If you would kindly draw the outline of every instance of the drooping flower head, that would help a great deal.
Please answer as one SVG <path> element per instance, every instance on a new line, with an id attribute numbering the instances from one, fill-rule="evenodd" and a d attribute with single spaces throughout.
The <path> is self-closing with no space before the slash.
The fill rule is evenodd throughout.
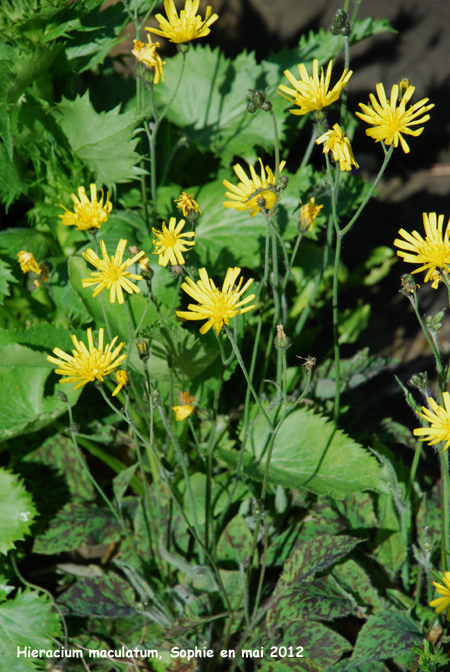
<path id="1" fill-rule="evenodd" d="M 104 328 L 99 328 L 98 346 L 94 345 L 92 331 L 90 327 L 87 331 L 89 350 L 83 342 L 78 340 L 75 335 L 70 336 L 76 349 L 72 351 L 73 355 L 69 355 L 59 348 L 55 348 L 53 352 L 59 359 L 48 355 L 47 360 L 58 366 L 56 373 L 65 377 L 61 379 L 61 383 L 75 383 L 74 390 L 79 389 L 87 383 L 96 380 L 103 382 L 105 376 L 109 375 L 128 356 L 124 354 L 118 356 L 125 343 L 120 343 L 113 351 L 118 335 L 104 348 Z"/>
<path id="2" fill-rule="evenodd" d="M 315 219 L 320 212 L 324 205 L 315 205 L 315 198 L 310 198 L 310 202 L 304 205 L 300 202 L 301 206 L 299 220 L 299 229 L 301 232 L 312 231 Z"/>
<path id="3" fill-rule="evenodd" d="M 178 204 L 176 207 L 181 209 L 184 217 L 188 217 L 189 211 L 193 211 L 194 213 L 203 214 L 199 206 L 193 198 L 192 194 L 190 195 L 183 191 L 177 200 L 173 201 Z"/>
<path id="4" fill-rule="evenodd" d="M 146 30 L 163 37 L 174 43 L 180 44 L 189 42 L 195 39 L 207 36 L 210 32 L 210 26 L 219 18 L 217 14 L 211 15 L 212 7 L 207 7 L 204 21 L 200 15 L 196 15 L 201 0 L 186 0 L 185 9 L 180 11 L 179 17 L 173 0 L 165 0 L 164 7 L 167 18 L 159 14 L 154 15 L 160 25 L 159 29 L 151 28 L 146 28 Z"/>
<path id="5" fill-rule="evenodd" d="M 310 78 L 304 64 L 299 64 L 298 68 L 301 79 L 297 80 L 289 70 L 284 71 L 285 75 L 294 88 L 294 90 L 284 85 L 280 85 L 278 93 L 300 108 L 298 109 L 289 110 L 292 114 L 300 116 L 312 111 L 318 111 L 338 100 L 344 87 L 352 75 L 352 71 L 344 70 L 340 79 L 329 92 L 333 63 L 331 60 L 328 65 L 326 75 L 321 67 L 320 80 L 319 76 L 318 59 L 313 59 L 313 73 Z"/>
<path id="6" fill-rule="evenodd" d="M 273 173 L 269 166 L 264 167 L 261 159 L 259 159 L 261 169 L 260 178 L 257 174 L 253 166 L 249 166 L 251 180 L 246 174 L 242 167 L 238 164 L 232 167 L 240 181 L 237 187 L 225 179 L 222 184 L 231 191 L 226 192 L 226 196 L 233 200 L 223 202 L 224 207 L 229 208 L 233 208 L 239 211 L 251 210 L 250 215 L 253 217 L 260 212 L 263 206 L 266 210 L 271 210 L 277 197 L 275 189 L 275 178 Z M 283 171 L 286 161 L 281 161 L 279 168 L 279 172 Z M 265 206 L 257 203 L 262 199 L 265 203 Z M 258 191 L 254 197 L 250 196 Z"/>
<path id="7" fill-rule="evenodd" d="M 122 369 L 115 372 L 115 377 L 118 384 L 112 393 L 112 396 L 116 396 L 120 391 L 123 387 L 128 388 L 130 384 L 129 380 L 129 376 L 125 370 Z"/>
<path id="8" fill-rule="evenodd" d="M 235 283 L 242 269 L 237 267 L 228 269 L 221 291 L 216 287 L 214 281 L 209 278 L 205 268 L 199 269 L 200 280 L 195 283 L 188 277 L 181 286 L 187 294 L 197 301 L 199 305 L 189 304 L 188 311 L 176 311 L 177 316 L 186 320 L 209 320 L 200 329 L 201 334 L 207 333 L 212 326 L 218 336 L 224 324 L 228 325 L 231 318 L 255 308 L 254 304 L 250 306 L 245 305 L 255 298 L 254 294 L 240 300 L 254 279 L 249 279 L 242 288 L 243 277 L 235 288 Z"/>
<path id="9" fill-rule="evenodd" d="M 195 412 L 196 408 L 192 403 L 196 399 L 190 395 L 188 391 L 183 392 L 179 392 L 178 395 L 179 405 L 172 407 L 176 414 L 176 421 L 182 421 L 188 417 Z"/>
<path id="10" fill-rule="evenodd" d="M 106 288 L 110 290 L 110 303 L 114 303 L 117 295 L 119 305 L 124 303 L 123 289 L 131 295 L 133 292 L 140 293 L 140 288 L 129 280 L 142 280 L 140 275 L 130 273 L 127 269 L 134 263 L 144 256 L 145 252 L 141 251 L 130 259 L 122 262 L 127 240 L 121 239 L 118 244 L 115 256 L 108 257 L 106 246 L 102 239 L 100 243 L 103 259 L 100 259 L 96 253 L 90 249 L 83 253 L 83 257 L 91 264 L 99 270 L 91 273 L 91 278 L 83 279 L 82 284 L 83 288 L 98 285 L 93 294 L 95 298 L 102 290 Z"/>
<path id="11" fill-rule="evenodd" d="M 436 614 L 439 614 L 446 610 L 447 610 L 446 618 L 449 622 L 450 620 L 450 571 L 445 571 L 442 578 L 444 585 L 437 582 L 433 582 L 433 584 L 436 588 L 439 595 L 442 595 L 442 597 L 433 600 L 429 603 L 431 607 L 435 608 Z"/>
<path id="12" fill-rule="evenodd" d="M 450 220 L 444 232 L 443 231 L 444 214 L 437 217 L 436 213 L 423 213 L 423 221 L 426 236 L 425 240 L 416 230 L 411 234 L 403 229 L 398 232 L 405 240 L 395 239 L 394 245 L 404 251 L 397 251 L 397 255 L 401 257 L 408 263 L 420 263 L 420 267 L 412 271 L 413 274 L 426 270 L 425 283 L 433 278 L 432 288 L 437 288 L 441 275 L 436 273 L 436 269 L 441 269 L 450 272 Z"/>
<path id="13" fill-rule="evenodd" d="M 433 398 L 429 397 L 428 402 L 432 410 L 422 406 L 422 413 L 418 414 L 427 421 L 431 426 L 414 429 L 413 434 L 416 436 L 423 436 L 418 441 L 427 441 L 429 445 L 434 445 L 442 441 L 446 441 L 443 451 L 447 450 L 450 445 L 450 396 L 448 392 L 444 392 L 443 397 L 445 409 L 438 405 Z"/>
<path id="14" fill-rule="evenodd" d="M 392 87 L 390 101 L 387 100 L 383 84 L 379 82 L 376 86 L 379 101 L 373 94 L 369 95 L 371 105 L 359 104 L 364 113 L 356 112 L 355 114 L 373 127 L 366 130 L 366 135 L 374 138 L 376 142 L 382 141 L 387 145 L 394 144 L 395 149 L 400 143 L 404 153 L 409 153 L 410 149 L 402 134 L 418 137 L 423 131 L 423 127 L 415 130 L 409 127 L 424 123 L 431 118 L 426 112 L 433 108 L 434 104 L 426 105 L 428 98 L 423 99 L 406 109 L 406 105 L 411 98 L 415 90 L 414 86 L 408 86 L 403 96 L 399 99 L 399 88 L 397 84 Z"/>
<path id="15" fill-rule="evenodd" d="M 153 84 L 158 84 L 159 80 L 165 81 L 164 78 L 163 66 L 165 63 L 156 51 L 156 49 L 160 47 L 160 42 L 153 43 L 150 35 L 148 35 L 148 45 L 138 40 L 134 40 L 134 47 L 132 53 L 140 63 L 143 63 L 146 68 L 154 71 L 154 75 Z"/>
<path id="16" fill-rule="evenodd" d="M 65 225 L 75 225 L 78 230 L 99 229 L 102 224 L 106 222 L 113 207 L 109 199 L 109 191 L 107 194 L 106 202 L 103 206 L 103 189 L 101 192 L 101 198 L 97 202 L 97 188 L 95 184 L 90 184 L 91 201 L 87 197 L 83 186 L 79 187 L 78 191 L 79 199 L 72 193 L 71 197 L 74 203 L 74 212 L 69 211 L 62 205 L 65 211 L 64 215 L 59 215 Z"/>
<path id="17" fill-rule="evenodd" d="M 327 153 L 331 151 L 335 161 L 339 162 L 341 171 L 351 171 L 353 166 L 360 168 L 354 157 L 350 141 L 338 124 L 334 124 L 333 129 L 328 131 L 316 140 L 316 144 L 324 143 L 323 153 Z"/>
<path id="18" fill-rule="evenodd" d="M 18 258 L 18 262 L 23 273 L 32 272 L 39 274 L 41 274 L 42 270 L 37 263 L 35 259 L 33 254 L 25 251 L 21 251 L 17 254 Z"/>
<path id="19" fill-rule="evenodd" d="M 191 247 L 195 245 L 195 241 L 185 240 L 188 238 L 192 238 L 196 235 L 193 231 L 181 233 L 185 225 L 185 220 L 182 219 L 177 225 L 175 217 L 171 217 L 169 223 L 169 227 L 163 222 L 162 227 L 162 231 L 157 231 L 154 227 L 152 230 L 155 236 L 153 243 L 156 248 L 153 254 L 159 255 L 158 264 L 166 267 L 169 262 L 173 265 L 182 265 L 186 262 L 182 253 L 188 251 Z"/>

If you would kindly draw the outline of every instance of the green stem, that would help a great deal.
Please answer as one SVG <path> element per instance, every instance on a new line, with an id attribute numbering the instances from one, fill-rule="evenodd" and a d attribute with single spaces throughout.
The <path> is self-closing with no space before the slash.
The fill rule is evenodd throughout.
<path id="1" fill-rule="evenodd" d="M 310 140 L 300 165 L 300 170 L 306 167 L 308 163 L 315 145 L 315 141 L 317 137 L 316 125 L 313 123 L 312 130 Z"/>
<path id="2" fill-rule="evenodd" d="M 439 451 L 441 478 L 441 551 L 442 571 L 445 572 L 449 570 L 450 536 L 450 487 L 448 451 Z"/>
<path id="3" fill-rule="evenodd" d="M 228 326 L 229 325 L 224 324 L 224 328 L 226 332 L 239 363 L 242 371 L 246 379 L 248 387 L 249 387 L 254 398 L 260 410 L 263 415 L 270 432 L 272 433 L 274 431 L 273 426 L 253 386 L 246 369 L 239 349 Z"/>
<path id="4" fill-rule="evenodd" d="M 333 333 L 334 349 L 335 371 L 335 398 L 333 418 L 336 425 L 338 422 L 340 410 L 340 358 L 339 335 L 338 324 L 339 326 L 338 297 L 339 268 L 342 238 L 339 232 L 336 238 L 335 262 L 334 266 L 333 283 L 332 308 L 333 308 Z"/>
<path id="5" fill-rule="evenodd" d="M 279 177 L 280 156 L 279 145 L 279 137 L 276 119 L 275 115 L 272 109 L 270 109 L 271 118 L 272 118 L 274 138 L 275 162 L 275 185 L 277 185 Z"/>
<path id="6" fill-rule="evenodd" d="M 422 445 L 419 441 L 417 443 L 409 477 L 406 491 L 404 501 L 408 501 L 410 497 L 418 466 L 421 454 Z"/>
<path id="7" fill-rule="evenodd" d="M 341 98 L 340 123 L 342 127 L 346 127 L 345 126 L 347 107 L 347 87 L 344 87 Z M 349 51 L 349 37 L 346 35 L 343 36 L 344 42 L 344 71 L 348 71 L 350 58 Z"/>
<path id="8" fill-rule="evenodd" d="M 104 320 L 108 336 L 111 342 L 113 339 L 112 333 L 105 307 L 103 294 L 100 292 L 100 302 L 102 310 Z M 94 241 L 95 249 L 97 256 L 99 251 L 98 248 L 98 243 L 96 235 L 93 236 Z"/>
<path id="9" fill-rule="evenodd" d="M 441 382 L 445 380 L 445 370 L 443 365 L 441 361 L 439 353 L 432 338 L 431 338 L 427 328 L 422 319 L 418 306 L 417 296 L 414 290 L 413 295 L 410 299 L 411 303 L 413 307 L 417 318 L 424 334 L 429 344 L 434 356 L 439 375 L 440 381 Z"/>

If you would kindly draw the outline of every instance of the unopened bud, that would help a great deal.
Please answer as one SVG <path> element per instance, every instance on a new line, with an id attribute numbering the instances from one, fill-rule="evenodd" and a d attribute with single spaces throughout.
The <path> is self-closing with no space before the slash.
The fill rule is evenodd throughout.
<path id="1" fill-rule="evenodd" d="M 182 266 L 177 264 L 178 265 L 175 265 L 171 266 L 171 273 L 173 278 L 177 278 L 184 275 L 183 267 Z"/>
<path id="2" fill-rule="evenodd" d="M 409 295 L 414 294 L 417 288 L 417 286 L 414 277 L 410 274 L 403 274 L 401 277 L 401 284 L 402 288 L 400 291 L 404 294 L 409 297 Z"/>
<path id="3" fill-rule="evenodd" d="M 57 390 L 55 394 L 56 394 L 56 398 L 61 402 L 63 403 L 67 403 L 68 401 L 68 399 L 65 393 L 59 390 Z"/>
<path id="4" fill-rule="evenodd" d="M 267 205 L 266 201 L 262 196 L 258 196 L 256 200 L 258 207 L 266 209 Z"/>
<path id="5" fill-rule="evenodd" d="M 398 102 L 400 103 L 407 90 L 411 84 L 410 79 L 408 78 L 402 78 L 399 83 Z"/>
<path id="6" fill-rule="evenodd" d="M 266 100 L 261 106 L 261 109 L 264 111 L 268 111 L 268 112 L 272 111 L 272 104 L 270 100 Z"/>
<path id="7" fill-rule="evenodd" d="M 250 114 L 255 114 L 258 108 L 251 100 L 247 105 L 247 112 Z"/>
<path id="8" fill-rule="evenodd" d="M 277 334 L 274 340 L 274 344 L 277 349 L 287 350 L 290 347 L 291 343 L 290 339 L 287 337 L 284 331 L 283 325 L 279 324 L 281 325 L 277 325 Z"/>
<path id="9" fill-rule="evenodd" d="M 147 362 L 149 358 L 149 350 L 148 345 L 146 340 L 140 339 L 136 344 L 138 351 L 139 357 L 142 361 Z"/>
<path id="10" fill-rule="evenodd" d="M 426 372 L 422 372 L 413 375 L 408 382 L 408 385 L 417 389 L 422 393 L 428 396 L 429 383 L 428 376 Z"/>
<path id="11" fill-rule="evenodd" d="M 438 311 L 431 315 L 425 318 L 425 323 L 427 327 L 431 332 L 435 333 L 439 332 L 442 327 L 444 316 L 445 311 L 441 310 L 443 311 Z"/>
<path id="12" fill-rule="evenodd" d="M 333 17 L 332 22 L 330 28 L 331 33 L 336 36 L 340 34 L 344 36 L 349 36 L 351 31 L 351 23 L 347 14 L 343 9 L 338 9 Z"/>
<path id="13" fill-rule="evenodd" d="M 289 179 L 286 175 L 281 175 L 279 178 L 278 184 L 275 190 L 279 193 L 286 189 Z"/>

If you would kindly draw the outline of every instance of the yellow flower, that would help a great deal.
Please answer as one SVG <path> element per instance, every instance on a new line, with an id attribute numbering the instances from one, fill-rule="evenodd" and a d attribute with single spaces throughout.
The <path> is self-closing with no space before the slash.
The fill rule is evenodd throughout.
<path id="1" fill-rule="evenodd" d="M 89 351 L 84 343 L 78 340 L 75 334 L 71 336 L 75 349 L 72 357 L 57 347 L 53 351 L 60 359 L 48 355 L 47 360 L 58 366 L 56 373 L 67 378 L 61 379 L 60 383 L 78 383 L 74 386 L 75 390 L 96 379 L 103 382 L 105 376 L 110 374 L 128 356 L 123 354 L 118 356 L 125 343 L 120 343 L 113 351 L 118 335 L 104 349 L 104 328 L 99 328 L 98 347 L 94 345 L 91 327 L 87 331 Z"/>
<path id="2" fill-rule="evenodd" d="M 438 594 L 442 595 L 443 597 L 438 598 L 430 602 L 430 606 L 436 609 L 435 610 L 436 614 L 440 614 L 442 612 L 447 609 L 446 619 L 450 622 L 450 611 L 448 608 L 450 605 L 450 572 L 446 571 L 443 575 L 443 581 L 445 585 L 435 582 L 432 583 L 436 587 Z"/>
<path id="3" fill-rule="evenodd" d="M 189 42 L 195 39 L 206 36 L 210 33 L 210 27 L 218 18 L 217 14 L 211 15 L 212 8 L 207 6 L 205 18 L 202 22 L 200 15 L 196 16 L 200 4 L 200 0 L 186 0 L 185 7 L 180 13 L 179 17 L 173 0 L 165 0 L 164 5 L 167 19 L 160 14 L 155 17 L 158 21 L 160 25 L 160 29 L 150 28 L 145 30 L 161 36 L 177 44 Z"/>
<path id="4" fill-rule="evenodd" d="M 352 71 L 344 70 L 343 74 L 331 91 L 328 91 L 330 85 L 333 61 L 329 61 L 325 77 L 323 69 L 321 67 L 321 75 L 319 80 L 318 59 L 313 59 L 313 73 L 312 77 L 309 76 L 304 64 L 299 64 L 298 67 L 301 80 L 297 80 L 288 69 L 284 73 L 287 78 L 294 87 L 294 90 L 284 85 L 280 85 L 279 89 L 289 95 L 285 95 L 278 90 L 278 93 L 300 108 L 299 110 L 289 110 L 293 115 L 303 115 L 311 111 L 318 111 L 338 100 L 342 90 L 352 75 Z"/>
<path id="5" fill-rule="evenodd" d="M 345 135 L 338 124 L 333 125 L 334 130 L 330 130 L 316 140 L 316 144 L 324 143 L 323 153 L 327 153 L 331 151 L 335 161 L 340 163 L 340 169 L 343 171 L 350 171 L 353 164 L 357 169 L 359 166 L 354 158 L 350 141 Z"/>
<path id="6" fill-rule="evenodd" d="M 182 194 L 173 202 L 177 203 L 177 208 L 181 209 L 184 217 L 187 217 L 190 209 L 196 213 L 203 214 L 199 206 L 193 198 L 193 195 L 190 195 L 182 191 Z"/>
<path id="7" fill-rule="evenodd" d="M 424 240 L 420 234 L 415 230 L 411 234 L 403 229 L 398 232 L 406 240 L 396 239 L 393 245 L 407 251 L 397 251 L 397 255 L 403 258 L 405 262 L 422 264 L 419 268 L 412 271 L 413 274 L 426 270 L 425 282 L 429 282 L 430 278 L 434 278 L 432 287 L 436 289 L 441 278 L 435 274 L 437 268 L 450 272 L 450 220 L 443 234 L 444 215 L 439 215 L 438 219 L 436 213 L 423 213 L 423 220 L 426 236 Z"/>
<path id="8" fill-rule="evenodd" d="M 154 254 L 160 255 L 158 264 L 166 267 L 169 262 L 173 265 L 183 265 L 185 260 L 182 253 L 188 251 L 190 247 L 195 246 L 195 241 L 188 241 L 182 239 L 194 237 L 195 233 L 193 231 L 182 233 L 181 232 L 185 225 L 185 220 L 182 219 L 177 225 L 175 217 L 171 217 L 169 223 L 169 228 L 163 221 L 162 228 L 162 232 L 158 231 L 153 227 L 152 230 L 156 237 L 153 239 L 153 243 L 156 247 Z"/>
<path id="9" fill-rule="evenodd" d="M 163 66 L 165 63 L 156 51 L 156 49 L 160 47 L 160 43 L 152 43 L 151 35 L 148 35 L 148 45 L 138 40 L 134 40 L 134 47 L 132 53 L 138 61 L 142 63 L 149 69 L 154 69 L 154 84 L 158 84 L 160 78 L 165 81 L 164 77 Z"/>
<path id="10" fill-rule="evenodd" d="M 315 204 L 315 198 L 311 198 L 309 203 L 302 205 L 302 201 L 300 201 L 301 207 L 299 219 L 299 228 L 301 232 L 312 231 L 315 219 L 324 205 L 319 206 Z"/>
<path id="11" fill-rule="evenodd" d="M 91 200 L 87 198 L 84 187 L 79 187 L 78 191 L 79 199 L 72 193 L 71 197 L 74 203 L 74 214 L 61 205 L 65 211 L 64 215 L 59 215 L 65 225 L 76 225 L 77 230 L 87 230 L 95 228 L 99 229 L 102 224 L 106 222 L 113 207 L 109 199 L 109 193 L 108 191 L 105 205 L 103 205 L 103 189 L 101 192 L 101 199 L 97 202 L 97 188 L 95 184 L 90 184 Z"/>
<path id="12" fill-rule="evenodd" d="M 222 202 L 225 208 L 234 208 L 239 211 L 251 210 L 250 215 L 253 217 L 261 211 L 261 205 L 258 205 L 258 199 L 264 199 L 266 210 L 271 210 L 277 197 L 275 189 L 275 178 L 273 173 L 268 165 L 265 170 L 261 159 L 259 159 L 261 170 L 261 177 L 258 176 L 253 166 L 249 166 L 251 177 L 250 180 L 241 166 L 237 164 L 233 167 L 234 171 L 241 181 L 237 187 L 225 179 L 222 184 L 232 192 L 226 192 L 227 197 L 234 200 Z M 283 171 L 286 161 L 280 162 L 279 172 Z M 256 191 L 260 192 L 250 198 Z"/>
<path id="13" fill-rule="evenodd" d="M 424 436 L 418 441 L 427 441 L 429 445 L 434 445 L 442 441 L 446 442 L 442 453 L 450 446 L 450 396 L 448 392 L 444 392 L 443 397 L 445 409 L 438 405 L 433 398 L 427 398 L 432 411 L 425 407 L 421 407 L 423 412 L 418 414 L 432 425 L 431 426 L 414 429 L 413 434 L 417 436 Z"/>
<path id="14" fill-rule="evenodd" d="M 139 275 L 130 273 L 127 269 L 140 258 L 146 254 L 143 250 L 124 262 L 122 262 L 124 252 L 127 244 L 127 240 L 121 239 L 118 244 L 115 256 L 108 257 L 106 246 L 103 240 L 99 241 L 103 257 L 102 261 L 92 249 L 88 249 L 87 252 L 83 252 L 83 257 L 99 270 L 91 274 L 91 278 L 81 280 L 83 288 L 98 285 L 93 294 L 94 298 L 105 288 L 110 289 L 110 303 L 115 303 L 116 294 L 120 305 L 124 303 L 123 289 L 131 295 L 133 292 L 140 293 L 140 289 L 133 283 L 129 279 L 138 280 L 143 278 Z"/>
<path id="15" fill-rule="evenodd" d="M 425 105 L 429 99 L 425 98 L 406 109 L 406 104 L 412 97 L 415 87 L 409 85 L 399 103 L 399 88 L 397 84 L 392 87 L 390 101 L 387 100 L 383 84 L 379 82 L 376 86 L 379 102 L 372 93 L 369 97 L 371 105 L 359 104 L 364 113 L 356 112 L 355 114 L 363 120 L 375 127 L 366 130 L 366 135 L 374 138 L 376 142 L 384 141 L 387 146 L 394 143 L 394 147 L 398 146 L 399 141 L 404 152 L 409 154 L 410 148 L 401 134 L 411 135 L 416 137 L 420 135 L 424 129 L 411 130 L 410 126 L 424 123 L 430 119 L 430 115 L 424 114 L 433 108 L 435 104 Z"/>
<path id="16" fill-rule="evenodd" d="M 178 394 L 180 405 L 171 408 L 176 412 L 176 421 L 182 421 L 195 412 L 196 408 L 192 404 L 196 399 L 190 395 L 188 391 L 183 392 Z"/>
<path id="17" fill-rule="evenodd" d="M 17 254 L 18 258 L 18 261 L 20 265 L 21 269 L 24 274 L 30 271 L 41 275 L 42 270 L 37 263 L 35 259 L 33 254 L 25 251 L 21 251 Z"/>
<path id="18" fill-rule="evenodd" d="M 229 319 L 253 309 L 254 305 L 242 307 L 255 298 L 254 293 L 241 301 L 239 300 L 254 280 L 250 278 L 242 288 L 243 278 L 240 279 L 239 284 L 235 287 L 236 280 L 242 269 L 237 267 L 228 269 L 221 291 L 216 287 L 213 280 L 209 278 L 205 268 L 199 269 L 200 280 L 195 283 L 188 277 L 181 286 L 187 294 L 196 300 L 199 305 L 189 304 L 188 311 L 176 311 L 177 317 L 188 320 L 209 320 L 200 329 L 200 334 L 206 334 L 212 326 L 218 336 L 224 324 L 229 325 Z"/>
<path id="19" fill-rule="evenodd" d="M 115 372 L 115 374 L 116 380 L 118 384 L 114 390 L 112 394 L 112 396 L 116 396 L 124 386 L 127 386 L 129 382 L 129 378 L 127 372 L 124 370 L 120 370 Z"/>

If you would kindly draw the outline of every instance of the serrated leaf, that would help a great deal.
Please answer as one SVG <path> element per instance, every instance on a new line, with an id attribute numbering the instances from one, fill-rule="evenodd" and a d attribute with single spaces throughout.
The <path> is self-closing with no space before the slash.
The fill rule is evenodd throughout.
<path id="1" fill-rule="evenodd" d="M 18 647 L 21 651 L 30 646 L 32 650 L 36 649 L 54 650 L 54 638 L 61 634 L 61 629 L 58 618 L 52 611 L 52 605 L 48 597 L 37 592 L 26 589 L 23 593 L 19 591 L 13 599 L 0 604 L 0 630 L 2 634 L 0 641 L 0 656 L 4 670 L 9 669 L 15 672 L 29 672 L 37 669 L 38 659 L 21 656 L 17 656 Z"/>
<path id="2" fill-rule="evenodd" d="M 58 603 L 62 606 L 65 613 L 80 616 L 98 616 L 110 618 L 121 618 L 134 615 L 136 611 L 132 605 L 135 601 L 134 591 L 126 580 L 112 574 L 103 577 L 81 578 L 58 598 Z"/>
<path id="3" fill-rule="evenodd" d="M 295 643 L 301 643 L 304 648 L 304 660 L 300 659 L 300 665 L 305 664 L 309 658 L 323 670 L 327 670 L 332 664 L 338 661 L 342 654 L 352 648 L 348 641 L 343 637 L 334 631 L 328 628 L 320 622 L 316 622 L 312 621 L 298 621 L 286 626 L 280 639 L 278 645 L 291 646 Z M 295 658 L 285 658 L 284 662 L 292 666 L 295 671 Z"/>
<path id="4" fill-rule="evenodd" d="M 43 534 L 36 537 L 32 552 L 48 555 L 74 550 L 84 546 L 96 546 L 102 544 L 107 544 L 117 541 L 120 537 L 120 528 L 109 510 L 69 503 L 64 507 L 50 523 L 49 529 Z"/>
<path id="5" fill-rule="evenodd" d="M 22 250 L 33 253 L 38 263 L 45 260 L 49 256 L 56 251 L 56 243 L 50 235 L 31 228 L 12 228 L 4 231 L 0 232 L 0 252 L 5 254 L 17 262 L 17 254 Z"/>
<path id="6" fill-rule="evenodd" d="M 387 659 L 400 656 L 409 653 L 415 641 L 421 642 L 423 635 L 417 623 L 406 613 L 398 611 L 386 611 L 372 616 L 363 626 L 358 637 L 353 654 L 346 670 L 352 670 L 363 663 Z"/>
<path id="7" fill-rule="evenodd" d="M 170 358 L 172 366 L 177 370 L 178 374 L 189 380 L 196 378 L 199 375 L 219 356 L 219 352 L 208 347 L 206 343 L 194 334 L 188 331 L 179 325 L 165 325 L 161 324 L 151 327 L 146 332 L 146 336 L 151 340 L 163 345 Z"/>
<path id="8" fill-rule="evenodd" d="M 332 571 L 333 575 L 344 589 L 352 594 L 360 605 L 364 607 L 368 606 L 375 612 L 386 608 L 387 604 L 386 600 L 379 596 L 378 592 L 372 583 L 369 577 L 363 568 L 358 565 L 354 560 L 350 559 L 343 563 L 335 566 Z"/>
<path id="9" fill-rule="evenodd" d="M 26 534 L 29 534 L 30 527 L 37 513 L 31 495 L 26 491 L 22 481 L 12 474 L 4 469 L 0 469 L 0 509 L 1 513 L 0 522 L 0 554 L 6 554 L 11 549 L 15 548 L 15 541 L 22 540 Z"/>
<path id="10" fill-rule="evenodd" d="M 96 182 L 109 185 L 131 181 L 144 172 L 136 165 L 140 159 L 139 154 L 134 151 L 139 140 L 135 136 L 135 128 L 138 121 L 133 111 L 119 115 L 119 106 L 108 112 L 96 113 L 90 101 L 88 90 L 82 97 L 78 96 L 73 102 L 65 98 L 54 108 L 52 112 L 77 157 L 94 173 Z"/>
<path id="11" fill-rule="evenodd" d="M 281 427 L 275 440 L 269 470 L 269 482 L 291 488 L 302 487 L 318 494 L 330 494 L 334 497 L 341 498 L 354 491 L 370 489 L 381 492 L 387 491 L 377 460 L 340 430 L 335 428 L 328 420 L 308 410 L 301 408 L 289 415 Z M 254 423 L 250 441 L 246 444 L 251 446 L 252 454 L 247 450 L 244 456 L 243 467 L 245 474 L 254 479 L 263 480 L 266 457 L 266 449 L 270 436 L 264 419 L 260 418 Z M 220 455 L 228 464 L 237 465 L 237 453 L 220 449 Z"/>
<path id="12" fill-rule="evenodd" d="M 0 305 L 3 305 L 4 298 L 9 294 L 9 283 L 16 283 L 17 281 L 15 277 L 11 274 L 11 268 L 9 264 L 0 259 Z"/>
<path id="13" fill-rule="evenodd" d="M 27 191 L 27 186 L 22 177 L 19 165 L 16 160 L 12 161 L 7 149 L 6 144 L 0 144 L 0 201 L 5 204 L 6 212 L 14 200 Z M 2 127 L 2 106 L 0 101 L 0 135 L 2 135 L 1 129 Z M 1 74 L 0 76 L 0 88 L 1 86 Z"/>

